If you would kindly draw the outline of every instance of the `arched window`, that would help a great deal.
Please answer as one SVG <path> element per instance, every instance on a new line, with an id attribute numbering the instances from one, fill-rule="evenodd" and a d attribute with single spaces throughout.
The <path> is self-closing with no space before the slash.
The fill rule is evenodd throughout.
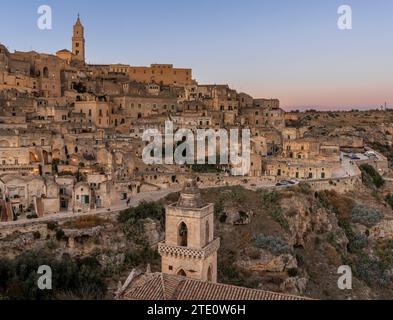
<path id="1" fill-rule="evenodd" d="M 207 274 L 207 280 L 208 282 L 212 282 L 213 281 L 213 277 L 212 268 L 213 267 L 209 266 Z"/>
<path id="2" fill-rule="evenodd" d="M 210 240 L 210 226 L 208 221 L 206 221 L 205 232 L 206 245 L 207 244 L 209 244 Z"/>
<path id="3" fill-rule="evenodd" d="M 186 277 L 187 276 L 186 272 L 182 269 L 178 271 L 177 275 L 180 276 Z"/>
<path id="4" fill-rule="evenodd" d="M 47 67 L 44 67 L 43 70 L 43 76 L 44 78 L 48 78 L 49 76 L 49 71 Z"/>
<path id="5" fill-rule="evenodd" d="M 183 222 L 179 225 L 178 234 L 178 245 L 182 247 L 187 247 L 188 243 L 188 230 L 187 225 Z"/>

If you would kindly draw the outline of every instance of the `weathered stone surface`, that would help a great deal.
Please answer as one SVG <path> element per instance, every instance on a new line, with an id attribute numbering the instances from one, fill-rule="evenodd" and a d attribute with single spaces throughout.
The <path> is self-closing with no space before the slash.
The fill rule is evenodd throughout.
<path id="1" fill-rule="evenodd" d="M 223 211 L 224 211 L 227 216 L 226 223 L 234 225 L 246 225 L 251 224 L 254 213 L 252 210 L 246 212 L 238 209 L 238 208 L 231 206 L 226 206 Z"/>
<path id="2" fill-rule="evenodd" d="M 306 278 L 298 277 L 292 277 L 287 279 L 281 284 L 280 289 L 284 292 L 295 295 L 301 295 L 305 292 L 307 285 L 308 281 Z"/>
<path id="3" fill-rule="evenodd" d="M 297 268 L 297 260 L 292 255 L 288 254 L 284 254 L 277 257 L 274 256 L 265 250 L 261 250 L 261 259 L 249 259 L 251 258 L 239 260 L 237 263 L 238 266 L 248 270 L 253 271 L 280 272 L 284 272 L 285 270 Z"/>
<path id="4" fill-rule="evenodd" d="M 160 230 L 160 227 L 157 222 L 149 218 L 144 221 L 144 227 L 145 235 L 149 244 L 152 245 L 156 244 L 162 240 L 163 239 L 163 235 L 162 234 L 159 230 Z"/>

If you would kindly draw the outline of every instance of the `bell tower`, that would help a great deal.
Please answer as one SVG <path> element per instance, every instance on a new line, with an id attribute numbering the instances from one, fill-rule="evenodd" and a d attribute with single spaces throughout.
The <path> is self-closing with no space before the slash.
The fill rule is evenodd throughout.
<path id="1" fill-rule="evenodd" d="M 85 43 L 84 32 L 84 28 L 80 20 L 80 17 L 78 13 L 78 17 L 76 22 L 73 28 L 72 47 L 72 52 L 74 56 L 73 59 L 76 61 L 85 63 Z"/>
<path id="2" fill-rule="evenodd" d="M 188 182 L 183 190 L 177 203 L 170 205 L 166 207 L 166 238 L 164 242 L 159 244 L 159 252 L 162 258 L 162 272 L 168 274 L 182 276 L 198 280 L 217 283 L 217 254 L 220 244 L 219 238 L 214 238 L 214 205 L 204 203 L 195 181 Z"/>

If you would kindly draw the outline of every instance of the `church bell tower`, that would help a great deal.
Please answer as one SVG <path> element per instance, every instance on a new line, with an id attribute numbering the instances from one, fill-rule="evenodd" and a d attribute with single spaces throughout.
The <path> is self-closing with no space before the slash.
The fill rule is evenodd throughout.
<path id="1" fill-rule="evenodd" d="M 216 283 L 217 281 L 217 254 L 220 244 L 219 238 L 214 238 L 214 205 L 204 203 L 195 181 L 187 183 L 181 194 L 177 203 L 170 205 L 166 207 L 166 238 L 164 242 L 159 244 L 159 252 L 162 258 L 162 272 L 168 274 L 173 275 L 184 276 L 192 279 Z"/>
<path id="2" fill-rule="evenodd" d="M 84 63 L 85 61 L 85 43 L 84 32 L 84 28 L 80 20 L 80 17 L 78 13 L 78 17 L 76 22 L 73 28 L 72 47 L 72 52 L 74 56 L 73 59 L 76 61 Z"/>

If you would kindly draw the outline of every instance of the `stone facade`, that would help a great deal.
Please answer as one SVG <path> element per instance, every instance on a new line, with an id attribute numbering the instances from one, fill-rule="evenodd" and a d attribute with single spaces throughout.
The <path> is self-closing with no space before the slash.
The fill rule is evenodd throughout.
<path id="1" fill-rule="evenodd" d="M 165 242 L 159 245 L 159 251 L 162 257 L 162 272 L 173 275 L 185 276 L 194 279 L 211 282 L 217 282 L 217 253 L 220 243 L 219 239 L 214 239 L 214 211 L 213 204 L 204 204 L 199 191 L 196 186 L 190 184 L 182 192 L 178 203 L 166 207 L 166 235 Z"/>

